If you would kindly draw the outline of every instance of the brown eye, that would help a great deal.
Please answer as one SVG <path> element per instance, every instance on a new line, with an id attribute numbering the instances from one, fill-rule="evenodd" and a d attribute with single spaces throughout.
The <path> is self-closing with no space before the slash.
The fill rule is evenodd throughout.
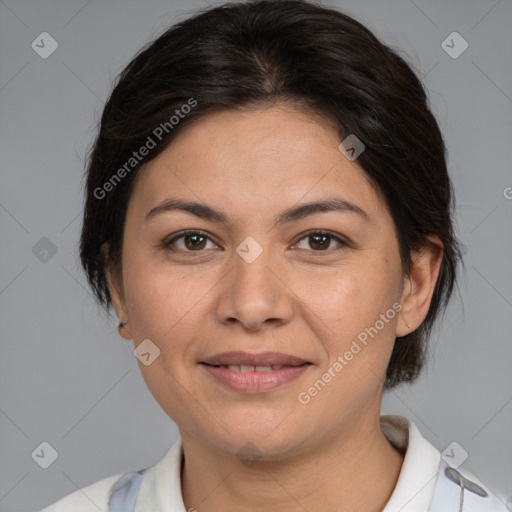
<path id="1" fill-rule="evenodd" d="M 187 248 L 188 249 L 192 250 L 199 249 L 203 249 L 205 245 L 206 238 L 201 235 L 186 235 L 182 238 L 184 238 L 184 243 Z"/>
<path id="2" fill-rule="evenodd" d="M 191 231 L 182 233 L 168 241 L 164 243 L 165 248 L 172 250 L 180 250 L 186 252 L 198 252 L 206 248 L 208 241 L 212 243 L 214 247 L 216 247 L 206 234 L 198 231 Z"/>
<path id="3" fill-rule="evenodd" d="M 331 242 L 337 242 L 338 247 L 334 247 L 334 251 L 335 250 L 342 248 L 348 245 L 347 243 L 332 233 L 328 232 L 319 231 L 315 232 L 312 232 L 303 237 L 299 242 L 298 246 L 303 240 L 307 240 L 307 247 L 298 247 L 302 249 L 313 249 L 314 252 L 324 252 L 332 248 L 331 246 Z"/>

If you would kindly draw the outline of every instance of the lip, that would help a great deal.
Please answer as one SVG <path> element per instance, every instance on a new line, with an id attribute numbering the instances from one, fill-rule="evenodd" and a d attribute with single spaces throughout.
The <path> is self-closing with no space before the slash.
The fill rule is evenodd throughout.
<path id="1" fill-rule="evenodd" d="M 205 359 L 202 363 L 210 366 L 231 365 L 263 366 L 270 365 L 292 366 L 295 367 L 303 365 L 309 362 L 293 355 L 276 352 L 270 352 L 252 353 L 240 351 L 232 351 L 218 354 Z"/>
<path id="2" fill-rule="evenodd" d="M 269 371 L 254 371 L 244 372 L 238 371 L 222 366 L 211 366 L 205 363 L 201 363 L 201 366 L 220 383 L 238 392 L 254 394 L 272 390 L 296 379 L 306 371 L 313 364 L 305 363 L 300 365 L 288 366 L 284 366 L 278 369 Z"/>

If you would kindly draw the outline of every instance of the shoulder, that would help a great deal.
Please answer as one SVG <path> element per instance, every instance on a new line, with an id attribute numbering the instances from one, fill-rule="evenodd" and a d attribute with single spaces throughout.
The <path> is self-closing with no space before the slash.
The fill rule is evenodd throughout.
<path id="1" fill-rule="evenodd" d="M 109 508 L 109 502 L 113 493 L 122 500 L 133 498 L 137 495 L 137 502 L 143 505 L 149 510 L 162 510 L 166 507 L 163 503 L 180 502 L 181 498 L 180 471 L 182 454 L 181 447 L 181 438 L 178 438 L 161 460 L 155 464 L 135 472 L 125 472 L 116 474 L 103 479 L 75 491 L 43 509 L 37 512 L 107 512 Z M 138 474 L 137 479 L 132 477 Z"/>
<path id="2" fill-rule="evenodd" d="M 414 423 L 405 417 L 392 415 L 381 416 L 381 430 L 391 444 L 405 455 L 403 465 L 397 484 L 384 512 L 411 512 L 421 510 L 431 512 L 448 512 L 461 510 L 465 512 L 512 512 L 512 507 L 508 508 L 506 496 L 479 479 L 471 468 L 452 467 L 442 455 L 440 451 L 423 437 Z"/>
<path id="3" fill-rule="evenodd" d="M 101 480 L 71 493 L 54 503 L 39 511 L 40 512 L 95 512 L 108 510 L 108 503 L 111 491 L 116 482 L 123 477 L 124 473 L 120 473 Z"/>

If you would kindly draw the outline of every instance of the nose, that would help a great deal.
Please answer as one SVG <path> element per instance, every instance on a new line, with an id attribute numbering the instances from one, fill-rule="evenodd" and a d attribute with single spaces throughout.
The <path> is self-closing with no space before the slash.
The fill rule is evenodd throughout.
<path id="1" fill-rule="evenodd" d="M 217 317 L 220 323 L 235 325 L 242 329 L 253 331 L 284 325 L 292 319 L 294 312 L 294 295 L 290 285 L 290 279 L 271 251 L 260 246 L 261 253 L 254 259 L 245 256 L 243 250 L 233 254 L 233 265 L 230 271 L 222 281 L 215 309 Z M 249 248 L 254 251 L 254 246 Z"/>

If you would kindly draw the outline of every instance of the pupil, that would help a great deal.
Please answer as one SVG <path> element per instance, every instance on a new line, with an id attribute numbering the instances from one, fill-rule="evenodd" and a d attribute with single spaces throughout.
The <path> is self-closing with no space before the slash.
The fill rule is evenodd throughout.
<path id="1" fill-rule="evenodd" d="M 200 247 L 201 243 L 204 244 L 204 239 L 206 238 L 201 235 L 190 235 L 186 237 L 186 244 L 188 249 L 192 249 L 203 248 L 202 246 Z M 197 243 L 198 239 L 203 239 L 202 242 Z M 190 244 L 189 242 L 192 240 L 196 240 Z"/>
<path id="2" fill-rule="evenodd" d="M 312 235 L 313 242 L 314 243 L 309 245 L 313 248 L 316 248 L 312 246 L 315 245 L 320 245 L 322 249 L 328 248 L 329 244 L 328 239 L 329 238 L 328 235 Z M 318 239 L 320 239 L 322 238 L 324 239 L 324 243 L 318 243 Z M 327 244 L 325 243 L 327 240 Z"/>

